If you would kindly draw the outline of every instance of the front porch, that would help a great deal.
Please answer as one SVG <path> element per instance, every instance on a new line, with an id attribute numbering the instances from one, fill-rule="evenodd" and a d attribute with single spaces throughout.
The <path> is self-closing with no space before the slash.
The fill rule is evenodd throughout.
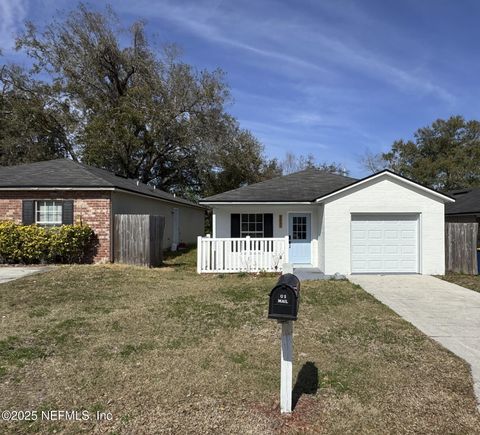
<path id="1" fill-rule="evenodd" d="M 323 223 L 323 204 L 226 204 L 214 206 L 212 212 L 212 237 L 203 237 L 198 239 L 198 273 L 261 272 L 282 272 L 286 263 L 298 268 L 323 268 L 324 262 L 322 227 Z"/>
<path id="2" fill-rule="evenodd" d="M 277 238 L 252 238 L 248 236 L 244 238 L 213 238 L 208 236 L 206 237 L 198 237 L 197 242 L 197 273 L 204 273 L 273 272 L 282 272 L 284 265 L 289 263 L 289 241 L 288 236 Z"/>
<path id="3" fill-rule="evenodd" d="M 234 273 L 245 272 L 249 273 L 264 272 L 271 272 L 294 273 L 302 280 L 310 280 L 329 279 L 330 276 L 325 275 L 321 269 L 310 263 L 290 263 L 292 244 L 288 236 L 277 238 L 253 238 L 249 237 L 241 238 L 214 238 L 208 237 L 198 237 L 197 244 L 197 273 Z"/>

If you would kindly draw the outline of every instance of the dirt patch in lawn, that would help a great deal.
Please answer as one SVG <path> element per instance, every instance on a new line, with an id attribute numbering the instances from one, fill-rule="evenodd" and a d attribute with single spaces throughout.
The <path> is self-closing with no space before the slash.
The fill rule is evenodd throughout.
<path id="1" fill-rule="evenodd" d="M 195 251 L 167 259 L 169 270 L 110 265 L 60 267 L 46 274 L 32 276 L 0 286 L 2 325 L 0 332 L 0 394 L 3 410 L 84 410 L 94 417 L 98 413 L 111 413 L 112 420 L 0 422 L 1 432 L 36 433 L 203 433 L 413 433 L 478 433 L 480 418 L 476 411 L 469 368 L 465 363 L 429 339 L 359 288 L 344 280 L 303 283 L 299 318 L 294 327 L 294 374 L 296 407 L 292 417 L 280 416 L 278 406 L 279 374 L 279 326 L 266 318 L 268 293 L 277 278 L 273 276 L 226 275 L 196 275 L 194 267 Z"/>

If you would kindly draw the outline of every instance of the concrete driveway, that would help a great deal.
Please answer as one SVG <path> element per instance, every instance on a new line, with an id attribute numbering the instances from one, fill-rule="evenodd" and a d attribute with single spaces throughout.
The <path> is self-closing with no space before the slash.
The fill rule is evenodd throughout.
<path id="1" fill-rule="evenodd" d="M 31 275 L 36 273 L 45 272 L 51 269 L 51 267 L 12 267 L 7 266 L 3 267 L 0 267 L 0 284 L 11 281 L 21 278 L 25 276 Z"/>
<path id="2" fill-rule="evenodd" d="M 480 411 L 480 293 L 462 287 L 430 276 L 414 275 L 352 275 L 347 278 L 361 287 L 415 326 L 424 333 L 441 344 L 448 349 L 468 362 L 471 366 L 475 392 Z"/>

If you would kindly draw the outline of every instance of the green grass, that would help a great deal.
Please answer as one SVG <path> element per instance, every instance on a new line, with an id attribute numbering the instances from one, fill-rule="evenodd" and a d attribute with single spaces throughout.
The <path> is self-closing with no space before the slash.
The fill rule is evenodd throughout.
<path id="1" fill-rule="evenodd" d="M 30 360 L 33 360 L 39 358 L 43 358 L 45 355 L 40 346 L 29 346 L 21 342 L 19 338 L 15 336 L 10 336 L 5 339 L 0 341 L 0 360 L 3 370 L 6 371 L 6 365 L 22 366 Z"/>
<path id="2" fill-rule="evenodd" d="M 88 433 L 93 431 L 115 433 L 305 433 L 476 433 L 480 420 L 476 412 L 469 369 L 465 363 L 426 337 L 358 287 L 346 281 L 302 282 L 299 320 L 294 325 L 294 380 L 298 403 L 292 418 L 281 417 L 278 411 L 279 367 L 279 325 L 267 318 L 268 294 L 278 277 L 269 274 L 199 275 L 195 274 L 195 250 L 167 256 L 165 268 L 155 269 L 110 265 L 60 267 L 46 274 L 32 276 L 0 286 L 2 325 L 0 332 L 0 395 L 3 409 L 58 409 L 112 412 L 114 421 L 68 422 L 0 423 L 1 433 Z"/>

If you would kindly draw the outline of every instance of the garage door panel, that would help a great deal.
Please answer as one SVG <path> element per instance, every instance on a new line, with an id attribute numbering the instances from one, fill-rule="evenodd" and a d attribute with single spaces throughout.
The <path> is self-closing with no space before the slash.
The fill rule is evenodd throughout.
<path id="1" fill-rule="evenodd" d="M 386 229 L 384 232 L 385 238 L 388 239 L 393 240 L 397 240 L 399 237 L 399 232 L 396 230 L 390 230 Z"/>
<path id="2" fill-rule="evenodd" d="M 367 264 L 367 269 L 377 269 L 381 267 L 382 267 L 382 260 L 380 259 L 378 260 L 370 260 L 366 262 Z"/>
<path id="3" fill-rule="evenodd" d="M 353 215 L 351 230 L 351 255 L 352 273 L 386 273 L 391 272 L 418 273 L 418 216 L 408 215 Z"/>
<path id="4" fill-rule="evenodd" d="M 403 230 L 401 233 L 401 237 L 404 239 L 415 239 L 416 236 L 415 231 L 411 230 Z"/>
<path id="5" fill-rule="evenodd" d="M 415 256 L 416 246 L 402 246 L 401 248 L 401 252 L 403 256 L 411 255 Z"/>
<path id="6" fill-rule="evenodd" d="M 405 269 L 409 270 L 412 269 L 416 269 L 416 261 L 412 260 L 413 261 L 402 261 L 401 264 L 401 269 Z"/>
<path id="7" fill-rule="evenodd" d="M 381 255 L 382 253 L 382 246 L 376 245 L 370 245 L 372 246 L 367 246 L 364 253 L 367 253 L 373 255 Z"/>
<path id="8" fill-rule="evenodd" d="M 366 246 L 356 246 L 352 247 L 352 254 L 354 254 L 363 255 L 367 253 L 368 247 Z"/>
<path id="9" fill-rule="evenodd" d="M 379 268 L 382 267 L 386 268 L 388 271 L 393 272 L 399 271 L 401 268 L 399 262 L 395 259 L 390 260 L 386 259 L 382 262 L 384 263 L 378 266 Z"/>
<path id="10" fill-rule="evenodd" d="M 352 239 L 359 240 L 365 240 L 367 237 L 366 232 L 365 230 L 361 230 L 355 229 L 356 230 L 352 230 Z"/>
<path id="11" fill-rule="evenodd" d="M 390 254 L 396 256 L 398 256 L 401 251 L 400 246 L 391 246 L 388 245 L 384 246 L 384 254 L 388 255 Z"/>

